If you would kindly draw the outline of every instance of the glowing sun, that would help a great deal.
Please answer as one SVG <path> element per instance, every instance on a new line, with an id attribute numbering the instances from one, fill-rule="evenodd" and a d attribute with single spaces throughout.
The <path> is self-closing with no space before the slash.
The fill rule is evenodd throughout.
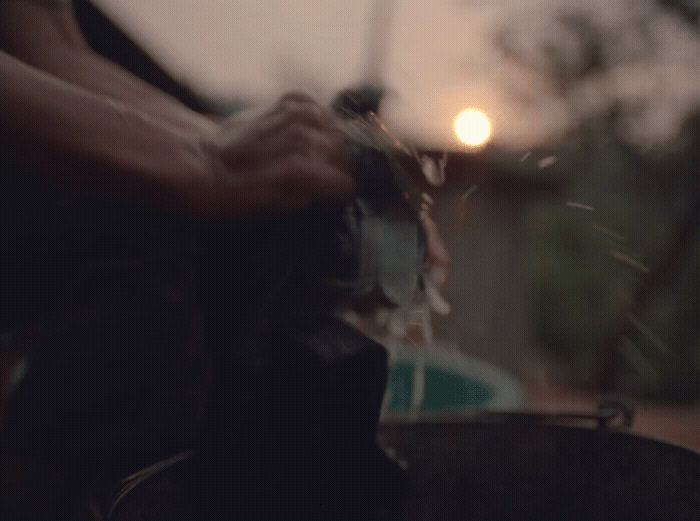
<path id="1" fill-rule="evenodd" d="M 471 147 L 480 147 L 487 143 L 491 135 L 491 124 L 489 118 L 480 110 L 473 108 L 468 108 L 459 113 L 454 121 L 454 128 L 456 135 L 461 142 Z"/>

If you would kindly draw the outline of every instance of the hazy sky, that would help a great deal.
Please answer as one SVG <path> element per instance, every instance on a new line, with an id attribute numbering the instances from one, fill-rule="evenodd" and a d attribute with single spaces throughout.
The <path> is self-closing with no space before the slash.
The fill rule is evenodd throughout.
<path id="1" fill-rule="evenodd" d="M 209 93 L 225 97 L 238 96 L 249 99 L 274 99 L 289 86 L 296 84 L 302 88 L 331 92 L 356 80 L 366 54 L 365 36 L 367 32 L 369 0 L 307 0 L 303 1 L 277 0 L 246 1 L 232 0 L 97 0 L 107 12 L 126 26 L 156 59 L 182 78 Z"/>
<path id="2" fill-rule="evenodd" d="M 487 113 L 494 124 L 494 139 L 501 144 L 522 149 L 539 144 L 550 144 L 583 122 L 600 116 L 613 107 L 623 107 L 619 135 L 643 149 L 662 145 L 673 139 L 685 118 L 700 105 L 700 38 L 696 29 L 647 0 L 397 0 L 380 5 L 394 5 L 390 26 L 369 23 L 380 4 L 372 0 L 198 0 L 97 0 L 107 13 L 124 26 L 158 60 L 176 76 L 208 94 L 257 102 L 269 102 L 288 89 L 305 89 L 326 102 L 340 89 L 363 82 L 369 70 L 368 41 L 377 46 L 381 39 L 369 40 L 370 27 L 390 28 L 388 53 L 382 66 L 383 80 L 390 93 L 383 107 L 383 115 L 400 134 L 442 147 L 452 144 L 452 119 L 462 109 L 474 105 Z M 588 57 L 593 47 L 607 66 L 602 71 L 589 66 Z"/>

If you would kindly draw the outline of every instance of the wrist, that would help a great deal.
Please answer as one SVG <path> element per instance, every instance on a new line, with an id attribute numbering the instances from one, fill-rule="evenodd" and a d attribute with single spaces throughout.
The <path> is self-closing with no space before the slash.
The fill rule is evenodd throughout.
<path id="1" fill-rule="evenodd" d="M 199 218 L 206 219 L 214 218 L 222 214 L 221 201 L 225 199 L 222 194 L 224 187 L 223 163 L 221 159 L 220 148 L 217 144 L 212 132 L 203 132 L 192 146 L 194 151 L 194 172 L 187 183 L 182 187 L 185 204 L 185 211 L 190 214 Z"/>

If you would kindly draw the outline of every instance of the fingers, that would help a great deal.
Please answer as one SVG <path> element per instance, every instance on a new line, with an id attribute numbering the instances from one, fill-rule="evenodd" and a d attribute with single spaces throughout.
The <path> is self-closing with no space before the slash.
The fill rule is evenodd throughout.
<path id="1" fill-rule="evenodd" d="M 250 164 L 294 154 L 321 158 L 341 169 L 349 165 L 344 135 L 333 125 L 329 111 L 325 109 L 303 94 L 293 93 L 285 96 L 269 111 L 244 120 L 231 119 L 224 127 L 223 146 L 227 161 L 240 164 Z M 224 144 L 228 138 L 231 146 Z"/>
<path id="2" fill-rule="evenodd" d="M 300 123 L 308 129 L 317 129 L 325 138 L 314 142 L 312 130 L 305 143 L 303 137 L 296 150 L 307 155 L 313 155 L 313 151 L 318 152 L 337 168 L 346 172 L 350 172 L 351 160 L 349 156 L 347 144 L 348 138 L 338 127 L 335 121 L 335 117 L 329 109 L 322 106 L 306 94 L 297 92 L 291 92 L 284 95 L 280 100 L 277 107 L 277 112 L 282 123 L 286 122 L 290 126 Z"/>
<path id="3" fill-rule="evenodd" d="M 269 157 L 276 157 L 295 154 L 299 154 L 309 157 L 331 158 L 338 156 L 342 141 L 332 133 L 323 131 L 300 122 L 292 122 L 269 135 L 265 142 L 265 148 L 264 153 Z"/>
<path id="4" fill-rule="evenodd" d="M 285 96 L 270 110 L 247 115 L 240 118 L 233 117 L 222 124 L 213 149 L 224 175 L 239 194 L 246 194 L 245 200 L 238 199 L 236 205 L 229 211 L 240 214 L 275 214 L 303 209 L 313 205 L 333 206 L 346 202 L 351 197 L 355 189 L 344 135 L 333 126 L 331 114 L 304 94 L 292 93 Z M 236 200 L 236 193 L 221 196 Z"/>
<path id="5" fill-rule="evenodd" d="M 331 112 L 320 105 L 307 95 L 295 92 L 284 95 L 272 109 L 267 113 L 271 124 L 283 125 L 295 122 L 300 122 L 322 130 L 330 130 L 333 126 L 333 122 Z"/>
<path id="6" fill-rule="evenodd" d="M 329 207 L 335 206 L 348 200 L 354 192 L 354 181 L 345 172 L 322 161 L 316 160 L 297 154 L 272 161 L 249 173 L 235 189 L 239 192 L 243 191 L 246 195 L 244 206 L 238 209 L 242 214 L 277 214 L 306 209 L 312 206 Z"/>
<path id="7" fill-rule="evenodd" d="M 280 161 L 273 167 L 272 176 L 282 180 L 280 186 L 284 193 L 283 196 L 302 201 L 301 207 L 312 205 L 331 206 L 347 201 L 353 194 L 355 187 L 354 179 L 344 171 L 324 161 L 300 155 L 294 155 Z"/>
<path id="8" fill-rule="evenodd" d="M 291 93 L 282 98 L 278 104 L 268 115 L 257 122 L 256 132 L 261 135 L 275 135 L 278 142 L 287 145 L 276 147 L 282 154 L 291 150 L 305 154 L 316 152 L 324 154 L 330 158 L 336 158 L 345 153 L 345 137 L 333 124 L 330 112 L 303 94 Z"/>

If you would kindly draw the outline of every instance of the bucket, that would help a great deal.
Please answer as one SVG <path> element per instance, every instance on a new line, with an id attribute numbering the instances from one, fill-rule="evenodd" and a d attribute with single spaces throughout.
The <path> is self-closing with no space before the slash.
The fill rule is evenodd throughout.
<path id="1" fill-rule="evenodd" d="M 387 387 L 381 411 L 380 421 L 408 414 L 416 417 L 424 413 L 468 409 L 491 410 L 520 410 L 526 406 L 526 394 L 523 388 L 514 377 L 502 369 L 484 361 L 456 352 L 418 346 L 387 344 L 386 348 L 389 353 Z"/>
<path id="2" fill-rule="evenodd" d="M 604 426 L 593 428 L 558 424 L 558 419 L 550 423 L 545 415 L 487 413 L 479 417 L 467 418 L 449 417 L 415 420 L 386 421 L 380 428 L 380 438 L 407 470 L 411 485 L 405 512 L 405 520 L 467 519 L 492 520 L 648 520 L 700 520 L 700 453 L 686 447 Z"/>

